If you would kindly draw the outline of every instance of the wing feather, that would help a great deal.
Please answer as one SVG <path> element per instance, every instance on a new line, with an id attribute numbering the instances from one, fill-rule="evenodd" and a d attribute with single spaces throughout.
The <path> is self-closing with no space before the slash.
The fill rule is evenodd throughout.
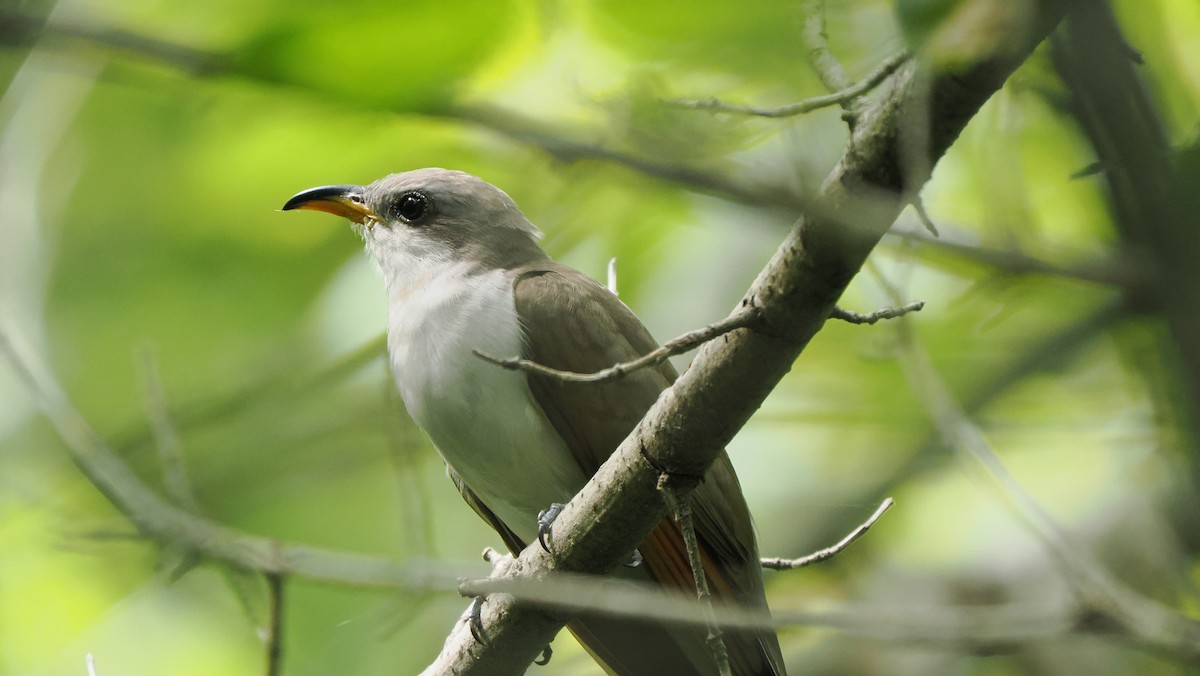
<path id="1" fill-rule="evenodd" d="M 518 316 L 523 323 L 526 345 L 524 357 L 550 367 L 578 372 L 592 372 L 637 358 L 657 348 L 657 342 L 631 311 L 601 284 L 570 268 L 548 260 L 515 270 L 514 297 Z M 590 477 L 630 433 L 664 389 L 678 376 L 669 362 L 642 369 L 615 380 L 598 383 L 573 383 L 531 374 L 527 379 L 535 399 L 568 446 L 583 472 Z M 755 606 L 766 606 L 752 520 L 728 456 L 722 453 L 693 495 L 693 508 L 705 571 L 715 595 Z M 694 585 L 679 526 L 668 517 L 640 547 L 650 574 L 661 584 L 691 592 Z M 649 663 L 638 669 L 635 652 L 655 649 L 625 632 L 620 639 L 634 644 L 614 647 L 610 619 L 597 631 L 601 618 L 587 617 L 572 623 L 572 628 L 593 654 L 621 673 L 653 673 L 665 663 Z M 726 639 L 734 674 L 783 674 L 783 662 L 774 632 L 727 632 Z M 700 665 L 710 665 L 702 629 L 669 627 L 672 636 L 685 638 L 684 652 L 704 651 Z"/>

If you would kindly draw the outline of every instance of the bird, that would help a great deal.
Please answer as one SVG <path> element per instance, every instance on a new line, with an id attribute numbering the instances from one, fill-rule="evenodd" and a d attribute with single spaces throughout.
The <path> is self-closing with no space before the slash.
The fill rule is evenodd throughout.
<path id="1" fill-rule="evenodd" d="M 551 259 L 539 245 L 540 233 L 505 192 L 473 174 L 437 167 L 391 174 L 367 185 L 327 185 L 296 193 L 282 208 L 318 210 L 349 219 L 383 276 L 387 299 L 387 349 L 396 384 L 409 415 L 430 439 L 446 464 L 447 474 L 469 506 L 494 529 L 514 556 L 539 537 L 539 517 L 549 506 L 568 502 L 630 433 L 662 392 L 678 377 L 670 362 L 630 372 L 620 379 L 581 384 L 495 365 L 477 355 L 518 356 L 555 369 L 592 372 L 640 357 L 658 347 L 648 329 L 614 293 L 585 274 Z M 728 455 L 722 452 L 691 497 L 696 533 L 706 577 L 716 599 L 766 611 L 767 606 L 754 526 L 747 503 Z M 627 676 L 718 673 L 704 627 L 644 618 L 621 618 L 583 613 L 567 623 L 568 628 L 607 673 Z M 638 547 L 641 559 L 635 573 L 663 588 L 694 593 L 695 586 L 679 525 L 668 515 Z M 723 631 L 731 672 L 740 676 L 786 674 L 777 635 L 768 629 Z"/>

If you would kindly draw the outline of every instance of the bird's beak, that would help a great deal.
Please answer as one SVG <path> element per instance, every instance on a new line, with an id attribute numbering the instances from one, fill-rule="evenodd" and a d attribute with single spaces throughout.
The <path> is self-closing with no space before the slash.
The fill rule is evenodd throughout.
<path id="1" fill-rule="evenodd" d="M 352 185 L 330 185 L 305 190 L 293 196 L 283 205 L 282 210 L 307 209 L 321 211 L 346 218 L 359 224 L 365 224 L 379 219 L 374 211 L 365 205 L 362 186 Z"/>

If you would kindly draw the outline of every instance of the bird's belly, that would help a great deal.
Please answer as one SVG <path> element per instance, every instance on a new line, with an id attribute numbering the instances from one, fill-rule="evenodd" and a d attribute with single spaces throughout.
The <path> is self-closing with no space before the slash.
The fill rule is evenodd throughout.
<path id="1" fill-rule="evenodd" d="M 432 440 L 445 461 L 492 512 L 527 543 L 536 537 L 538 512 L 554 502 L 567 502 L 587 481 L 572 455 L 534 400 L 523 373 L 509 371 L 476 357 L 471 350 L 507 357 L 521 354 L 522 340 L 511 297 L 511 285 L 502 279 L 490 286 L 474 285 L 470 294 L 455 294 L 453 305 L 440 305 L 418 315 L 424 318 L 420 325 L 401 319 L 389 322 L 389 348 L 399 389 L 411 416 Z"/>

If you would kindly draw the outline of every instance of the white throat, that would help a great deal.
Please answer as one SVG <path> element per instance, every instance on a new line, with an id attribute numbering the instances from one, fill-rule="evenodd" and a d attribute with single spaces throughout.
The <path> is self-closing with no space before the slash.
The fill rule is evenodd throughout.
<path id="1" fill-rule="evenodd" d="M 524 337 L 514 307 L 511 275 L 505 270 L 488 270 L 464 262 L 407 258 L 403 266 L 383 265 L 388 295 L 388 348 L 399 391 L 411 416 L 431 438 L 443 458 L 490 509 L 528 544 L 536 535 L 536 515 L 552 502 L 566 502 L 587 480 L 566 447 L 533 398 L 523 373 L 506 370 L 475 357 L 473 349 L 501 358 L 521 355 Z"/>

